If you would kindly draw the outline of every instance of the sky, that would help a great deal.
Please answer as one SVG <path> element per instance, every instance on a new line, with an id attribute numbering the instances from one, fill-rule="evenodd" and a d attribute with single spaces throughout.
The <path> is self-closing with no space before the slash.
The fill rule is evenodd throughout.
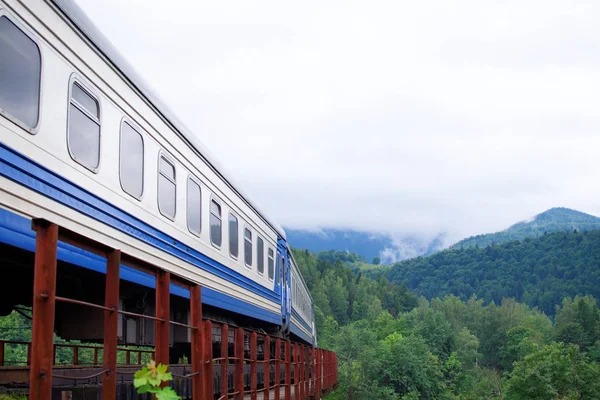
<path id="1" fill-rule="evenodd" d="M 97 26 L 228 171 L 257 204 L 284 227 L 314 230 L 332 228 L 432 237 L 443 231 L 449 243 L 474 234 L 498 231 L 552 207 L 563 206 L 600 216 L 600 30 L 598 1 L 509 0 L 423 1 L 238 1 L 76 0 Z"/>

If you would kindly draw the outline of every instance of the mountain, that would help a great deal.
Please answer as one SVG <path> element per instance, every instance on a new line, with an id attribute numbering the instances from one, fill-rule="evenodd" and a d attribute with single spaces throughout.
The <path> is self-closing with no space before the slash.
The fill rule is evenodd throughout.
<path id="1" fill-rule="evenodd" d="M 578 211 L 566 208 L 552 208 L 538 215 L 527 221 L 523 221 L 513 225 L 504 231 L 493 233 L 474 236 L 464 239 L 450 247 L 454 249 L 473 247 L 485 247 L 493 244 L 497 244 L 512 240 L 521 240 L 527 238 L 536 238 L 546 233 L 562 231 L 586 231 L 600 229 L 600 218 Z"/>
<path id="2" fill-rule="evenodd" d="M 391 264 L 398 261 L 422 255 L 429 255 L 443 248 L 445 235 L 441 234 L 431 239 L 425 239 L 415 236 L 409 235 L 398 237 L 387 234 L 351 230 L 325 229 L 318 231 L 297 230 L 286 228 L 287 239 L 291 246 L 300 249 L 307 249 L 316 253 L 331 250 L 353 252 L 363 257 L 365 262 L 372 262 L 376 256 L 385 264 Z"/>
<path id="3" fill-rule="evenodd" d="M 548 315 L 553 315 L 557 304 L 565 297 L 573 297 L 577 295 L 591 295 L 600 298 L 600 230 L 586 231 L 570 231 L 548 233 L 536 238 L 527 238 L 521 241 L 510 241 L 483 248 L 479 247 L 459 248 L 445 250 L 428 257 L 421 257 L 397 263 L 387 270 L 375 272 L 386 276 L 391 282 L 398 284 L 404 283 L 410 290 L 429 299 L 454 294 L 465 301 L 474 295 L 486 302 L 494 302 L 499 305 L 503 298 L 513 298 L 530 306 L 539 308 Z"/>

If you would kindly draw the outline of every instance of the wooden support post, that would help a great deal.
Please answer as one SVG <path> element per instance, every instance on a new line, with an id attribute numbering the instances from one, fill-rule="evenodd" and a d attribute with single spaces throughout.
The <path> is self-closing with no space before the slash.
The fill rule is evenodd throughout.
<path id="1" fill-rule="evenodd" d="M 0 341 L 0 367 L 4 366 L 4 349 L 5 345 L 4 341 Z"/>
<path id="2" fill-rule="evenodd" d="M 34 267 L 32 340 L 32 351 L 34 355 L 31 359 L 29 397 L 33 400 L 46 400 L 51 398 L 52 380 L 52 371 L 54 350 L 53 341 L 55 309 L 55 299 L 57 264 L 57 258 L 58 226 L 49 222 L 41 220 L 33 220 L 32 227 L 36 232 L 36 245 Z"/>
<path id="3" fill-rule="evenodd" d="M 118 317 L 120 271 L 121 255 L 120 250 L 113 250 L 107 254 L 107 264 L 105 282 L 105 307 L 112 309 L 104 311 L 104 330 L 103 353 L 103 368 L 109 371 L 102 376 L 102 396 L 103 400 L 110 400 L 116 398 L 117 371 L 117 351 Z"/>
<path id="4" fill-rule="evenodd" d="M 204 390 L 204 399 L 208 400 L 213 399 L 214 392 L 213 373 L 213 360 L 212 333 L 212 325 L 211 321 L 204 321 L 202 334 L 204 343 L 203 348 L 203 354 L 202 361 L 204 365 L 204 373 L 202 377 Z"/>
<path id="5" fill-rule="evenodd" d="M 250 398 L 252 400 L 257 400 L 257 332 L 250 332 L 250 357 L 251 361 L 250 370 L 250 391 L 251 389 Z"/>
<path id="6" fill-rule="evenodd" d="M 238 393 L 233 397 L 237 400 L 243 400 L 244 396 L 244 330 L 241 328 L 237 328 L 235 331 L 234 342 L 235 363 L 234 372 L 234 391 Z"/>
<path id="7" fill-rule="evenodd" d="M 299 382 L 300 380 L 300 399 L 303 400 L 305 399 L 305 393 L 304 376 L 305 378 L 304 370 L 305 366 L 304 365 L 304 347 L 303 345 L 299 345 L 299 365 L 300 377 Z"/>
<path id="8" fill-rule="evenodd" d="M 190 324 L 196 328 L 191 331 L 191 354 L 192 374 L 199 372 L 192 377 L 192 400 L 202 400 L 202 377 L 204 370 L 202 344 L 202 310 L 201 287 L 197 284 L 192 284 L 190 287 Z"/>
<path id="9" fill-rule="evenodd" d="M 160 364 L 169 365 L 169 355 L 170 307 L 170 273 L 160 270 L 156 272 L 156 317 L 163 320 L 161 321 L 156 321 L 155 328 L 155 360 L 157 365 Z"/>
<path id="10" fill-rule="evenodd" d="M 289 340 L 285 342 L 285 396 L 285 400 L 291 400 L 291 343 Z"/>
<path id="11" fill-rule="evenodd" d="M 306 400 L 309 396 L 309 353 L 308 348 L 307 346 L 303 346 L 304 352 L 303 350 L 304 360 L 304 397 Z"/>
<path id="12" fill-rule="evenodd" d="M 329 357 L 329 353 L 327 350 L 325 353 L 325 358 L 324 362 L 325 366 L 325 389 L 328 390 L 329 390 L 329 377 L 330 370 Z"/>
<path id="13" fill-rule="evenodd" d="M 274 385 L 275 383 L 274 394 L 274 400 L 280 400 L 280 393 L 281 371 L 281 339 L 276 337 L 275 344 L 275 380 Z"/>
<path id="14" fill-rule="evenodd" d="M 32 351 L 32 346 L 31 342 L 27 344 L 27 366 L 29 366 L 31 365 Z"/>
<path id="15" fill-rule="evenodd" d="M 298 343 L 293 345 L 294 349 L 294 375 L 295 379 L 294 380 L 294 400 L 299 400 L 300 398 L 300 385 L 301 379 L 300 375 L 299 352 L 299 347 Z"/>
<path id="16" fill-rule="evenodd" d="M 79 356 L 78 353 L 78 346 L 73 346 L 73 365 L 76 366 L 78 365 Z"/>
<path id="17" fill-rule="evenodd" d="M 263 400 L 269 400 L 270 376 L 270 365 L 271 365 L 270 361 L 271 357 L 270 348 L 271 339 L 269 336 L 265 336 L 264 343 L 264 361 L 266 361 L 264 364 L 264 391 Z"/>
<path id="18" fill-rule="evenodd" d="M 228 324 L 222 324 L 221 329 L 221 352 L 220 357 L 222 358 L 221 363 L 221 379 L 220 386 L 221 396 L 226 395 L 229 391 L 229 377 L 228 373 L 229 359 L 229 352 L 228 345 L 229 335 Z"/>
<path id="19" fill-rule="evenodd" d="M 338 365 L 337 356 L 334 352 L 334 363 L 335 371 L 334 380 L 334 384 L 337 388 L 338 382 Z"/>
<path id="20" fill-rule="evenodd" d="M 314 392 L 315 388 L 314 383 L 314 376 L 315 366 L 314 368 L 315 361 L 315 357 L 314 352 L 309 346 L 308 350 L 309 356 L 309 398 L 314 398 Z"/>
<path id="21" fill-rule="evenodd" d="M 321 398 L 322 374 L 322 353 L 321 349 L 316 349 L 316 375 L 315 396 L 318 400 L 319 399 Z"/>

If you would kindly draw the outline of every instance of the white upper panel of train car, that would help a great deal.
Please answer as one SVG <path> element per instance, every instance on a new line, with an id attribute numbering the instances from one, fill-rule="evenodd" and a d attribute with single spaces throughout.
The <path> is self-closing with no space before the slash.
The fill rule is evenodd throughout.
<path id="1" fill-rule="evenodd" d="M 243 193 L 239 186 L 235 184 L 230 175 L 225 173 L 225 169 L 211 156 L 209 151 L 204 147 L 198 139 L 175 115 L 160 99 L 157 95 L 134 70 L 121 54 L 99 30 L 73 0 L 49 0 L 54 4 L 84 33 L 91 42 L 139 92 L 156 111 L 191 148 L 195 150 L 198 154 L 223 181 L 236 193 L 269 225 L 284 239 L 286 239 L 285 232 L 281 226 L 267 216 L 248 196 Z"/>

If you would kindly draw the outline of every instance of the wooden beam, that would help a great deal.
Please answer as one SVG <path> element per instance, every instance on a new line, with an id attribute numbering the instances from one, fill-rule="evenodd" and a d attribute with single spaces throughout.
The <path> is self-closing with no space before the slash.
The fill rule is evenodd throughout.
<path id="1" fill-rule="evenodd" d="M 156 317 L 163 320 L 161 321 L 157 320 L 155 324 L 155 358 L 156 364 L 169 364 L 169 355 L 170 309 L 170 273 L 165 271 L 156 271 Z"/>
<path id="2" fill-rule="evenodd" d="M 236 358 L 235 362 L 234 373 L 234 389 L 237 393 L 234 398 L 237 400 L 243 400 L 244 398 L 244 330 L 241 328 L 237 328 L 235 331 L 234 342 L 234 357 Z"/>
<path id="3" fill-rule="evenodd" d="M 107 255 L 107 265 L 105 281 L 105 307 L 110 308 L 112 311 L 104 310 L 104 329 L 103 352 L 103 368 L 110 370 L 102 376 L 102 396 L 103 400 L 110 400 L 116 398 L 117 370 L 117 352 L 118 320 L 120 269 L 120 264 L 121 254 L 120 250 L 112 250 Z"/>
<path id="4" fill-rule="evenodd" d="M 199 374 L 192 376 L 192 400 L 202 400 L 202 380 L 204 372 L 204 368 L 202 342 L 203 327 L 202 322 L 202 310 L 201 287 L 197 284 L 192 284 L 190 287 L 190 325 L 196 327 L 196 329 L 191 330 L 191 354 L 192 374 L 197 373 Z"/>
<path id="5" fill-rule="evenodd" d="M 257 400 L 257 332 L 250 332 L 250 357 L 251 361 L 250 370 L 250 389 L 251 391 L 250 396 L 250 400 Z"/>
<path id="6" fill-rule="evenodd" d="M 280 400 L 280 394 L 281 372 L 281 339 L 276 337 L 275 344 L 275 377 L 274 400 Z"/>
<path id="7" fill-rule="evenodd" d="M 294 398 L 295 400 L 299 400 L 300 398 L 300 381 L 301 383 L 299 360 L 299 347 L 298 343 L 293 345 L 294 349 Z"/>
<path id="8" fill-rule="evenodd" d="M 284 396 L 285 400 L 291 400 L 291 343 L 288 339 L 285 343 L 285 387 Z"/>
<path id="9" fill-rule="evenodd" d="M 52 397 L 52 373 L 54 349 L 53 343 L 55 307 L 57 260 L 58 226 L 45 220 L 34 220 L 32 225 L 36 233 L 36 246 L 34 263 L 32 342 L 32 352 L 30 374 L 30 400 L 46 400 Z"/>
<path id="10" fill-rule="evenodd" d="M 270 392 L 269 388 L 270 386 L 270 368 L 271 362 L 270 364 L 271 354 L 270 347 L 271 339 L 269 336 L 265 336 L 264 343 L 264 360 L 269 362 L 264 362 L 264 380 L 263 384 L 264 390 L 263 400 L 269 400 Z"/>
<path id="11" fill-rule="evenodd" d="M 203 322 L 203 328 L 202 332 L 204 345 L 203 346 L 203 354 L 202 361 L 204 365 L 204 373 L 202 377 L 204 389 L 204 399 L 213 399 L 214 390 L 213 375 L 213 360 L 212 333 L 212 322 L 207 320 Z"/>
<path id="12" fill-rule="evenodd" d="M 220 386 L 221 396 L 226 395 L 229 391 L 228 377 L 229 355 L 228 341 L 229 339 L 229 330 L 227 324 L 222 324 L 221 329 L 221 352 L 220 357 L 222 358 L 221 363 L 221 379 Z"/>

